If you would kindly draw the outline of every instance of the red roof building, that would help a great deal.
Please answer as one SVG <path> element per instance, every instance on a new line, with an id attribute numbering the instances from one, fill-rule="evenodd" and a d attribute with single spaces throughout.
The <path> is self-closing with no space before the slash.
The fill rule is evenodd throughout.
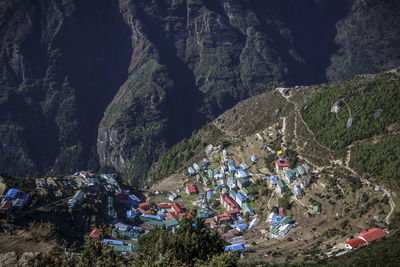
<path id="1" fill-rule="evenodd" d="M 278 170 L 284 170 L 284 169 L 289 167 L 290 166 L 289 162 L 285 160 L 285 161 L 280 160 L 276 160 L 275 163 L 277 171 Z"/>
<path id="2" fill-rule="evenodd" d="M 136 209 L 143 214 L 150 215 L 152 214 L 152 211 L 149 209 L 145 210 L 139 207 L 139 208 Z"/>
<path id="3" fill-rule="evenodd" d="M 382 230 L 378 228 L 370 228 L 372 229 L 360 231 L 361 232 L 358 237 L 364 240 L 369 243 L 370 242 L 371 242 L 386 236 L 386 233 Z"/>
<path id="4" fill-rule="evenodd" d="M 239 209 L 233 209 L 231 210 L 226 211 L 223 213 L 230 215 L 235 215 L 241 212 L 240 211 Z"/>
<path id="5" fill-rule="evenodd" d="M 7 211 L 10 207 L 12 203 L 12 201 L 10 200 L 5 200 L 1 203 L 0 207 L 0 211 Z"/>
<path id="6" fill-rule="evenodd" d="M 226 223 L 232 221 L 232 217 L 228 214 L 225 213 L 218 215 L 214 217 L 217 222 L 221 224 L 222 223 Z"/>
<path id="7" fill-rule="evenodd" d="M 345 243 L 345 247 L 349 249 L 352 249 L 365 244 L 366 242 L 363 240 L 359 238 L 355 238 L 355 239 L 350 240 L 346 242 Z"/>
<path id="8" fill-rule="evenodd" d="M 159 204 L 156 206 L 160 209 L 167 209 L 171 208 L 171 205 L 169 204 Z"/>
<path id="9" fill-rule="evenodd" d="M 227 210 L 239 209 L 239 207 L 237 203 L 227 194 L 226 195 L 225 193 L 220 195 L 221 199 L 221 205 Z"/>
<path id="10" fill-rule="evenodd" d="M 93 229 L 89 235 L 90 239 L 91 238 L 99 239 L 100 237 L 100 230 L 96 228 L 94 229 Z"/>
<path id="11" fill-rule="evenodd" d="M 190 183 L 191 184 L 186 184 L 186 190 L 187 194 L 191 195 L 196 194 L 197 194 L 197 189 L 195 185 Z"/>
<path id="12" fill-rule="evenodd" d="M 145 203 L 140 203 L 139 206 L 140 208 L 145 209 L 149 209 L 150 207 L 150 203 L 148 202 L 143 202 Z"/>
<path id="13" fill-rule="evenodd" d="M 179 219 L 179 216 L 174 212 L 167 212 L 169 213 L 165 213 L 165 217 L 168 219 Z"/>
<path id="14" fill-rule="evenodd" d="M 285 211 L 283 207 L 279 207 L 279 216 L 283 216 L 281 217 L 285 216 L 286 216 L 286 215 Z"/>
<path id="15" fill-rule="evenodd" d="M 178 203 L 172 203 L 171 206 L 174 211 L 179 214 L 179 213 L 183 213 L 184 211 L 180 206 Z"/>

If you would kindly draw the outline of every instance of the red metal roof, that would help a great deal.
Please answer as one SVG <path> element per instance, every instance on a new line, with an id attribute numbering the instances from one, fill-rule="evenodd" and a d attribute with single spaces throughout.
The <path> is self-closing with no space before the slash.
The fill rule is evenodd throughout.
<path id="1" fill-rule="evenodd" d="M 181 213 L 185 211 L 182 209 L 178 203 L 172 203 L 171 206 L 174 210 L 176 213 Z"/>
<path id="2" fill-rule="evenodd" d="M 165 213 L 166 218 L 171 219 L 179 219 L 179 216 L 174 212 L 167 212 L 169 213 Z"/>
<path id="3" fill-rule="evenodd" d="M 145 203 L 140 203 L 139 206 L 141 208 L 149 208 L 150 207 L 150 203 L 148 202 L 143 202 Z"/>
<path id="4" fill-rule="evenodd" d="M 100 230 L 96 228 L 94 229 L 93 229 L 89 235 L 90 238 L 94 238 L 98 239 L 100 236 Z"/>
<path id="5" fill-rule="evenodd" d="M 0 210 L 8 210 L 12 203 L 12 201 L 10 200 L 6 200 L 2 202 L 0 206 Z"/>
<path id="6" fill-rule="evenodd" d="M 359 237 L 364 239 L 364 240 L 368 242 L 372 242 L 373 241 L 381 238 L 386 236 L 386 233 L 382 230 L 378 228 L 372 228 L 367 231 L 363 230 L 359 235 Z"/>
<path id="7" fill-rule="evenodd" d="M 347 244 L 353 248 L 355 248 L 362 245 L 366 243 L 365 241 L 359 238 L 355 238 L 355 239 L 350 240 L 344 243 Z"/>
<path id="8" fill-rule="evenodd" d="M 231 209 L 233 210 L 225 211 L 224 213 L 229 215 L 233 214 L 240 213 L 240 210 L 238 209 Z"/>
<path id="9" fill-rule="evenodd" d="M 225 203 L 227 203 L 231 208 L 235 209 L 239 206 L 238 205 L 229 195 L 225 194 L 221 194 L 221 196 Z"/>
<path id="10" fill-rule="evenodd" d="M 195 185 L 193 184 L 187 184 L 186 186 L 188 191 L 191 193 L 197 193 L 197 189 Z"/>
<path id="11" fill-rule="evenodd" d="M 278 166 L 281 167 L 289 167 L 289 165 L 290 165 L 288 161 L 283 161 L 277 160 L 275 161 Z"/>
<path id="12" fill-rule="evenodd" d="M 167 209 L 171 208 L 171 205 L 169 204 L 159 204 L 156 206 L 160 209 Z"/>

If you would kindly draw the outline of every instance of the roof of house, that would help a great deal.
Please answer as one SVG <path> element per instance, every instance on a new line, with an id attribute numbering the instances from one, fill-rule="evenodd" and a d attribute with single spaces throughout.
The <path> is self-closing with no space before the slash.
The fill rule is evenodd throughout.
<path id="1" fill-rule="evenodd" d="M 11 188 L 11 190 L 10 188 L 5 196 L 6 199 L 11 199 L 15 198 L 19 190 L 15 188 Z"/>
<path id="2" fill-rule="evenodd" d="M 244 200 L 245 202 L 247 198 L 242 194 L 241 193 L 237 193 L 236 195 L 236 199 L 238 199 L 243 202 Z"/>
<path id="3" fill-rule="evenodd" d="M 298 174 L 303 175 L 306 173 L 306 170 L 304 166 L 302 165 L 301 165 L 297 167 L 296 170 Z"/>
<path id="4" fill-rule="evenodd" d="M 135 211 L 131 210 L 127 210 L 126 214 L 127 216 L 127 218 L 134 218 L 135 216 Z"/>
<path id="5" fill-rule="evenodd" d="M 171 206 L 173 210 L 177 213 L 181 213 L 185 211 L 180 207 L 181 206 L 177 203 L 172 203 Z"/>
<path id="6" fill-rule="evenodd" d="M 246 195 L 250 193 L 248 189 L 244 187 L 242 187 L 241 190 L 245 195 L 246 193 Z"/>
<path id="7" fill-rule="evenodd" d="M 171 205 L 167 203 L 160 203 L 162 204 L 158 204 L 157 207 L 160 209 L 167 209 L 171 208 Z"/>
<path id="8" fill-rule="evenodd" d="M 6 200 L 2 202 L 0 206 L 0 210 L 8 210 L 10 207 L 12 203 L 12 201 L 10 200 Z"/>
<path id="9" fill-rule="evenodd" d="M 228 204 L 231 208 L 235 208 L 239 206 L 237 204 L 229 195 L 225 194 L 221 194 L 221 196 L 224 202 Z"/>
<path id="10" fill-rule="evenodd" d="M 190 183 L 191 184 L 186 184 L 187 190 L 191 193 L 196 193 L 197 191 L 197 189 L 195 185 Z"/>
<path id="11" fill-rule="evenodd" d="M 165 217 L 169 219 L 177 219 L 180 217 L 174 212 L 167 212 L 169 213 L 165 213 Z"/>
<path id="12" fill-rule="evenodd" d="M 233 210 L 225 211 L 224 213 L 229 215 L 234 214 L 240 213 L 240 210 L 238 209 L 231 209 Z"/>
<path id="13" fill-rule="evenodd" d="M 275 161 L 277 166 L 282 167 L 289 167 L 290 165 L 288 161 L 285 161 L 277 160 Z"/>
<path id="14" fill-rule="evenodd" d="M 369 231 L 363 230 L 359 235 L 359 237 L 364 239 L 368 242 L 370 242 L 381 238 L 386 236 L 386 233 L 382 230 L 378 228 L 372 228 L 368 230 Z"/>
<path id="15" fill-rule="evenodd" d="M 164 221 L 164 225 L 168 228 L 169 227 L 174 227 L 179 225 L 179 221 L 177 219 L 173 218 L 171 219 L 167 219 L 169 220 Z"/>
<path id="16" fill-rule="evenodd" d="M 248 175 L 248 173 L 244 170 L 242 169 L 238 169 L 238 173 L 243 177 L 247 177 Z"/>
<path id="17" fill-rule="evenodd" d="M 140 208 L 149 207 L 150 205 L 150 203 L 148 202 L 143 202 L 145 203 L 140 203 L 139 206 Z"/>
<path id="18" fill-rule="evenodd" d="M 240 243 L 236 244 L 228 246 L 225 247 L 225 251 L 227 252 L 231 251 L 244 250 L 244 246 L 243 243 Z"/>
<path id="19" fill-rule="evenodd" d="M 344 243 L 352 247 L 353 248 L 355 248 L 366 243 L 365 241 L 360 238 L 357 238 L 350 240 Z"/>
<path id="20" fill-rule="evenodd" d="M 285 186 L 284 182 L 281 180 L 277 180 L 277 184 L 280 188 L 284 188 Z"/>
<path id="21" fill-rule="evenodd" d="M 247 183 L 247 180 L 242 177 L 238 179 L 238 183 L 242 184 L 243 185 Z"/>
<path id="22" fill-rule="evenodd" d="M 94 229 L 93 229 L 89 235 L 90 238 L 97 238 L 97 240 L 100 236 L 100 230 L 96 228 Z"/>

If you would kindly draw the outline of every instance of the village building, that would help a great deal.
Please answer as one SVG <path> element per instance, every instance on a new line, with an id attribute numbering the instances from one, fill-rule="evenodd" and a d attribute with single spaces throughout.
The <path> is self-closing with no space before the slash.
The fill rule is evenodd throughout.
<path id="1" fill-rule="evenodd" d="M 230 210 L 239 208 L 238 204 L 228 195 L 226 194 L 221 194 L 220 196 L 221 200 L 221 204 L 226 210 Z"/>
<path id="2" fill-rule="evenodd" d="M 80 190 L 76 192 L 73 197 L 69 200 L 68 201 L 68 208 L 72 208 L 73 207 L 77 204 L 79 204 L 83 201 L 84 193 L 82 190 Z"/>
<path id="3" fill-rule="evenodd" d="M 279 160 L 279 159 L 275 161 L 275 163 L 276 171 L 278 172 L 286 169 L 289 168 L 290 165 L 288 161 L 284 160 Z"/>
<path id="4" fill-rule="evenodd" d="M 243 162 L 240 164 L 240 168 L 244 170 L 246 170 L 250 168 L 250 165 L 245 162 Z"/>
<path id="5" fill-rule="evenodd" d="M 237 184 L 240 189 L 245 187 L 249 186 L 250 182 L 248 180 L 241 177 L 242 178 L 240 178 L 237 180 Z"/>
<path id="6" fill-rule="evenodd" d="M 252 154 L 250 158 L 253 163 L 257 163 L 258 162 L 258 158 L 254 155 L 253 156 Z"/>
<path id="7" fill-rule="evenodd" d="M 178 214 L 180 213 L 184 213 L 184 211 L 180 206 L 178 203 L 172 203 L 171 206 L 174 211 Z"/>
<path id="8" fill-rule="evenodd" d="M 242 194 L 241 193 L 237 193 L 235 199 L 237 204 L 241 207 L 243 203 L 247 202 L 248 200 L 249 199 Z"/>
<path id="9" fill-rule="evenodd" d="M 246 187 L 242 187 L 241 189 L 241 193 L 242 192 L 244 196 L 249 197 L 250 193 L 250 192 Z"/>
<path id="10" fill-rule="evenodd" d="M 203 219 L 209 218 L 214 216 L 215 212 L 209 208 L 207 207 L 204 208 L 200 211 L 197 213 L 196 218 Z"/>
<path id="11" fill-rule="evenodd" d="M 277 180 L 277 186 L 275 188 L 276 193 L 280 196 L 283 196 L 285 193 L 287 187 L 283 181 L 281 180 Z"/>
<path id="12" fill-rule="evenodd" d="M 198 194 L 197 193 L 197 189 L 195 185 L 191 183 L 187 184 L 186 185 L 186 193 L 190 195 Z"/>
<path id="13" fill-rule="evenodd" d="M 89 235 L 89 237 L 95 239 L 99 239 L 100 237 L 100 230 L 96 228 L 94 229 L 93 229 Z"/>
<path id="14" fill-rule="evenodd" d="M 285 176 L 284 176 L 287 183 L 291 184 L 292 183 L 293 183 L 296 178 L 296 172 L 294 172 L 294 171 L 290 169 L 286 169 L 285 172 Z"/>

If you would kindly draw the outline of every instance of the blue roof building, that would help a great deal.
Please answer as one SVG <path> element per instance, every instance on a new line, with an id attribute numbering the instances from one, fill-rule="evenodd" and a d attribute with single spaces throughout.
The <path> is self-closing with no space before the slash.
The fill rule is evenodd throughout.
<path id="1" fill-rule="evenodd" d="M 10 188 L 12 189 L 9 189 L 5 197 L 8 200 L 13 199 L 18 195 L 16 194 L 20 191 L 19 190 L 15 188 Z"/>
<path id="2" fill-rule="evenodd" d="M 212 190 L 208 190 L 206 194 L 207 201 L 208 200 L 212 200 L 213 198 L 213 191 Z"/>
<path id="3" fill-rule="evenodd" d="M 104 239 L 100 242 L 103 244 L 116 245 L 122 245 L 125 243 L 121 240 L 109 239 Z"/>
<path id="4" fill-rule="evenodd" d="M 244 170 L 243 169 L 239 169 L 238 172 L 239 176 L 243 178 L 247 178 L 248 177 L 248 173 Z"/>
<path id="5" fill-rule="evenodd" d="M 127 216 L 127 218 L 131 219 L 135 218 L 135 211 L 133 210 L 127 210 L 126 214 Z"/>
<path id="6" fill-rule="evenodd" d="M 240 251 L 244 250 L 244 246 L 243 243 L 240 243 L 236 244 L 228 246 L 225 247 L 225 252 L 236 251 Z"/>

